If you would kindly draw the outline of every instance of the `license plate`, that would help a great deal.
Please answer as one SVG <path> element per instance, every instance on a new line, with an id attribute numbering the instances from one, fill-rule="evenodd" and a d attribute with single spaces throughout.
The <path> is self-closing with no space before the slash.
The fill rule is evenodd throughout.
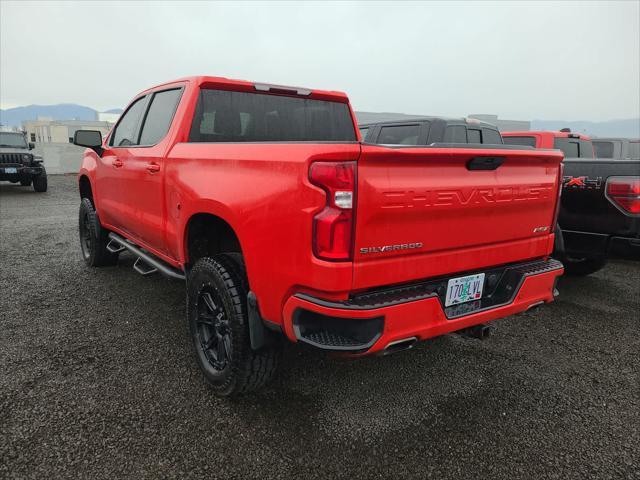
<path id="1" fill-rule="evenodd" d="M 453 278 L 448 281 L 446 297 L 445 303 L 445 307 L 480 299 L 482 296 L 485 274 L 483 273 L 463 277 Z"/>
<path id="2" fill-rule="evenodd" d="M 4 168 L 4 173 L 9 174 L 13 174 L 17 173 L 17 168 Z"/>

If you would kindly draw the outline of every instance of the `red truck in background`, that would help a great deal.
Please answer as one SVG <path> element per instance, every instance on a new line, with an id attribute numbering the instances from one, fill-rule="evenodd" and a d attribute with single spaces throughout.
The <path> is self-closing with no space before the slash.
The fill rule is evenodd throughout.
<path id="1" fill-rule="evenodd" d="M 76 131 L 75 143 L 87 147 L 78 179 L 81 200 L 79 222 L 82 253 L 88 266 L 112 265 L 124 250 L 137 256 L 134 268 L 144 276 L 158 271 L 173 279 L 186 280 L 188 321 L 198 364 L 217 395 L 234 395 L 262 386 L 275 372 L 281 339 L 355 356 L 400 351 L 419 341 L 458 330 L 483 334 L 483 323 L 520 312 L 554 299 L 555 284 L 563 265 L 550 257 L 554 243 L 562 154 L 558 151 L 496 145 L 379 146 L 362 143 L 347 96 L 339 92 L 286 87 L 212 77 L 192 77 L 160 85 L 136 95 L 106 139 L 94 131 Z"/>

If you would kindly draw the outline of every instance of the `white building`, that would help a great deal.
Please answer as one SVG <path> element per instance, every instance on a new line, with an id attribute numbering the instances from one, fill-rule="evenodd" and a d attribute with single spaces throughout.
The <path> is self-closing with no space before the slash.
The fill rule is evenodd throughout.
<path id="1" fill-rule="evenodd" d="M 97 114 L 98 116 L 98 120 L 108 122 L 114 124 L 116 123 L 121 115 L 121 113 L 99 112 Z"/>
<path id="2" fill-rule="evenodd" d="M 110 130 L 115 122 L 103 121 L 77 120 L 61 120 L 57 121 L 49 119 L 41 119 L 22 122 L 23 129 L 27 132 L 27 137 L 29 142 L 38 143 L 72 143 L 74 135 L 76 131 L 85 129 L 92 130 L 97 130 L 101 132 L 103 136 Z"/>

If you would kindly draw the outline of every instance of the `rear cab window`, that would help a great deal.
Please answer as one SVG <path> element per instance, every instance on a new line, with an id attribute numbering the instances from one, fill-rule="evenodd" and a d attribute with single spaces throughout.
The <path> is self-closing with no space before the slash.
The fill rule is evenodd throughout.
<path id="1" fill-rule="evenodd" d="M 503 139 L 505 144 L 510 145 L 530 146 L 536 148 L 536 138 L 532 136 L 504 136 Z"/>
<path id="2" fill-rule="evenodd" d="M 202 88 L 200 92 L 189 136 L 189 142 L 281 142 L 312 141 L 353 142 L 357 140 L 353 122 L 348 105 L 344 103 L 263 93 L 219 90 Z"/>

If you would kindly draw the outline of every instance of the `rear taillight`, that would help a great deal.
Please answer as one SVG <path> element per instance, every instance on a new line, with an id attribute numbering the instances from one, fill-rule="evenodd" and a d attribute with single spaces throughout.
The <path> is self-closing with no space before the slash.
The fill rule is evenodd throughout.
<path id="1" fill-rule="evenodd" d="M 606 196 L 612 204 L 624 213 L 628 215 L 640 215 L 640 177 L 632 176 L 621 176 L 617 177 L 608 177 L 606 185 Z"/>
<path id="2" fill-rule="evenodd" d="M 355 198 L 356 178 L 356 162 L 315 162 L 310 166 L 309 178 L 311 183 L 323 189 L 326 194 L 326 207 L 313 218 L 313 253 L 319 258 L 332 261 L 343 261 L 352 259 L 353 207 Z"/>
<path id="3" fill-rule="evenodd" d="M 564 169 L 564 164 L 561 162 L 559 166 L 558 179 L 558 188 L 557 201 L 555 207 L 553 219 L 551 226 L 551 231 L 555 232 L 557 226 L 557 222 L 560 211 L 560 202 L 563 189 Z"/>

